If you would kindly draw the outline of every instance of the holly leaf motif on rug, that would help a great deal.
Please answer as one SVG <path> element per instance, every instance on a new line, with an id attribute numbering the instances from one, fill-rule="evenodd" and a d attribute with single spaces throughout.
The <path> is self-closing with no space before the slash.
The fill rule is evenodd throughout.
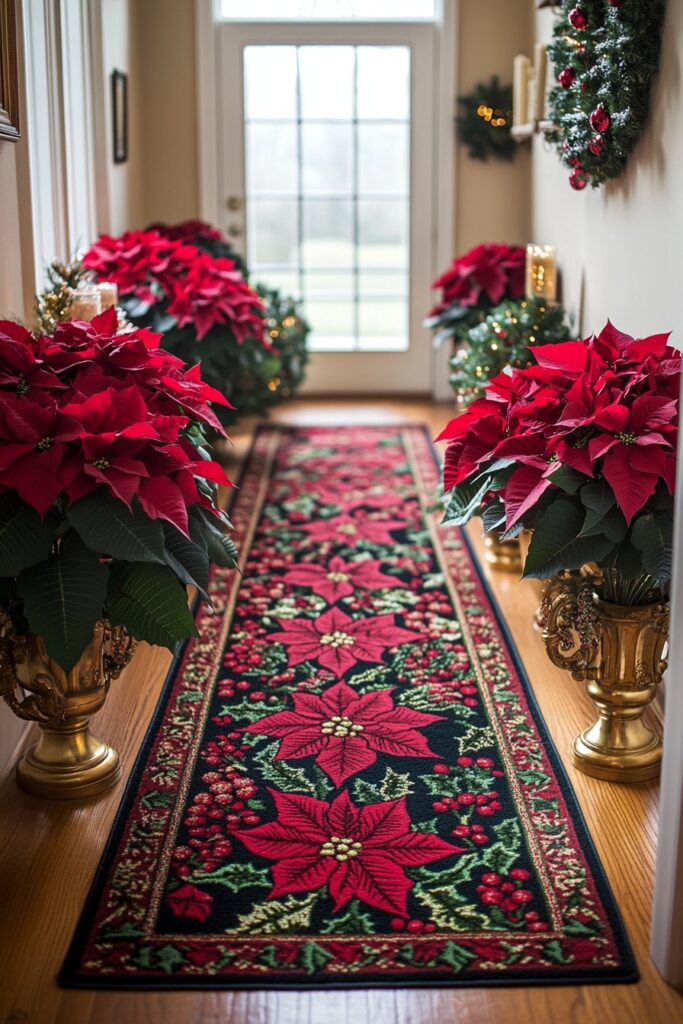
<path id="1" fill-rule="evenodd" d="M 270 874 L 267 868 L 258 869 L 248 862 L 235 862 L 224 865 L 213 872 L 196 872 L 193 876 L 194 880 L 224 886 L 235 894 L 243 889 L 257 886 L 271 888 Z"/>
<path id="2" fill-rule="evenodd" d="M 264 777 L 281 791 L 288 793 L 302 793 L 316 795 L 316 788 L 303 769 L 291 766 L 287 762 L 274 760 L 279 747 L 279 743 L 269 743 L 254 755 L 254 760 L 259 764 Z"/>
<path id="3" fill-rule="evenodd" d="M 495 748 L 496 740 L 493 729 L 489 726 L 470 726 L 458 740 L 460 754 L 464 755 L 484 749 Z"/>
<path id="4" fill-rule="evenodd" d="M 318 891 L 301 897 L 290 895 L 278 900 L 268 900 L 256 905 L 250 913 L 239 916 L 237 924 L 225 932 L 229 935 L 238 934 L 257 935 L 297 933 L 309 928 L 312 910 L 321 893 Z"/>
<path id="5" fill-rule="evenodd" d="M 299 952 L 298 960 L 298 964 L 304 968 L 309 975 L 314 974 L 325 967 L 326 963 L 333 958 L 332 954 L 328 952 L 314 941 L 309 941 L 302 946 Z"/>
<path id="6" fill-rule="evenodd" d="M 326 934 L 361 935 L 370 935 L 376 932 L 369 914 L 360 911 L 359 901 L 355 899 L 350 903 L 346 912 L 331 917 L 321 929 L 321 933 Z"/>
<path id="7" fill-rule="evenodd" d="M 436 925 L 449 931 L 466 932 L 482 931 L 490 928 L 490 920 L 488 916 L 475 909 L 472 905 L 459 900 L 451 886 L 427 887 L 418 884 L 415 889 L 415 896 L 430 909 L 432 919 Z"/>
<path id="8" fill-rule="evenodd" d="M 391 800 L 408 795 L 413 792 L 413 784 L 409 775 L 400 773 L 389 767 L 388 767 L 380 786 L 380 794 L 382 799 L 387 800 Z"/>

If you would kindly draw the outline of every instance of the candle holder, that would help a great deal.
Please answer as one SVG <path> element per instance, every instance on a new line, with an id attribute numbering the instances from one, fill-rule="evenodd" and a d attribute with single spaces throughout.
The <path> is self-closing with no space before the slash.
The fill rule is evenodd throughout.
<path id="1" fill-rule="evenodd" d="M 100 295 L 101 303 L 101 313 L 109 309 L 118 305 L 118 286 L 113 282 L 100 282 L 97 286 Z"/>
<path id="2" fill-rule="evenodd" d="M 555 302 L 557 288 L 556 251 L 554 246 L 546 245 L 538 245 L 529 243 L 526 250 L 526 295 L 530 298 L 538 298 L 550 302 Z"/>
<path id="3" fill-rule="evenodd" d="M 90 322 L 96 316 L 102 312 L 102 299 L 100 291 L 97 286 L 79 288 L 73 293 L 73 297 L 68 310 L 68 319 L 72 321 L 78 320 Z"/>

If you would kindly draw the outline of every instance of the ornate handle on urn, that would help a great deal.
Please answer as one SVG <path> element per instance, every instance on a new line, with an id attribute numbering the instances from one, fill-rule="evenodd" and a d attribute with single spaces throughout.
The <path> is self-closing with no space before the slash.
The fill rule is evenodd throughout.
<path id="1" fill-rule="evenodd" d="M 46 672 L 36 673 L 32 678 L 22 681 L 18 677 L 16 667 L 27 660 L 27 646 L 26 639 L 15 635 L 10 621 L 4 615 L 0 620 L 0 695 L 13 713 L 22 720 L 33 721 L 48 725 L 54 725 L 62 721 L 66 707 L 66 697 L 57 680 Z M 28 696 L 21 697 L 23 692 L 28 692 Z"/>
<path id="2" fill-rule="evenodd" d="M 545 583 L 539 610 L 539 619 L 543 629 L 543 639 L 549 659 L 558 667 L 570 671 L 574 679 L 581 681 L 594 678 L 600 640 L 601 624 L 593 604 L 593 592 L 594 582 L 588 577 L 567 570 Z"/>

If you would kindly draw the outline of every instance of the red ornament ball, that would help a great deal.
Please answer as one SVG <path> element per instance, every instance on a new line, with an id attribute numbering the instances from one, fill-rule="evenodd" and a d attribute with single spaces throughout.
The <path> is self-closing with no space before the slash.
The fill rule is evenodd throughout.
<path id="1" fill-rule="evenodd" d="M 560 72 L 558 76 L 558 80 L 561 86 L 568 89 L 574 82 L 576 78 L 576 75 L 574 71 L 571 67 L 567 67 Z"/>
<path id="2" fill-rule="evenodd" d="M 599 133 L 603 133 L 607 131 L 611 124 L 611 119 L 609 113 L 601 103 L 592 112 L 589 117 L 589 121 L 592 128 Z"/>
<path id="3" fill-rule="evenodd" d="M 591 154 L 598 156 L 602 153 L 604 146 L 604 138 L 600 135 L 595 135 L 588 144 L 588 149 Z"/>
<path id="4" fill-rule="evenodd" d="M 585 11 L 580 7 L 577 6 L 570 11 L 569 16 L 569 21 L 573 28 L 582 31 L 586 29 L 588 21 Z"/>
<path id="5" fill-rule="evenodd" d="M 581 172 L 577 170 L 572 173 L 569 178 L 569 182 L 572 188 L 578 191 L 585 189 L 587 183 L 586 179 Z"/>

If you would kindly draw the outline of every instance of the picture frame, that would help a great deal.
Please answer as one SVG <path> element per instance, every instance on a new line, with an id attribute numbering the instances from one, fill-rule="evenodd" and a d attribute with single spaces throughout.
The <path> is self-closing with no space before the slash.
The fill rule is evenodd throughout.
<path id="1" fill-rule="evenodd" d="M 125 163 L 128 159 L 128 137 L 129 133 L 128 118 L 128 74 L 118 69 L 114 69 L 111 74 L 112 108 L 112 144 L 113 160 L 115 164 Z"/>
<path id="2" fill-rule="evenodd" d="M 16 0 L 0 0 L 0 141 L 4 140 L 16 142 L 20 137 L 18 64 L 17 39 Z"/>

